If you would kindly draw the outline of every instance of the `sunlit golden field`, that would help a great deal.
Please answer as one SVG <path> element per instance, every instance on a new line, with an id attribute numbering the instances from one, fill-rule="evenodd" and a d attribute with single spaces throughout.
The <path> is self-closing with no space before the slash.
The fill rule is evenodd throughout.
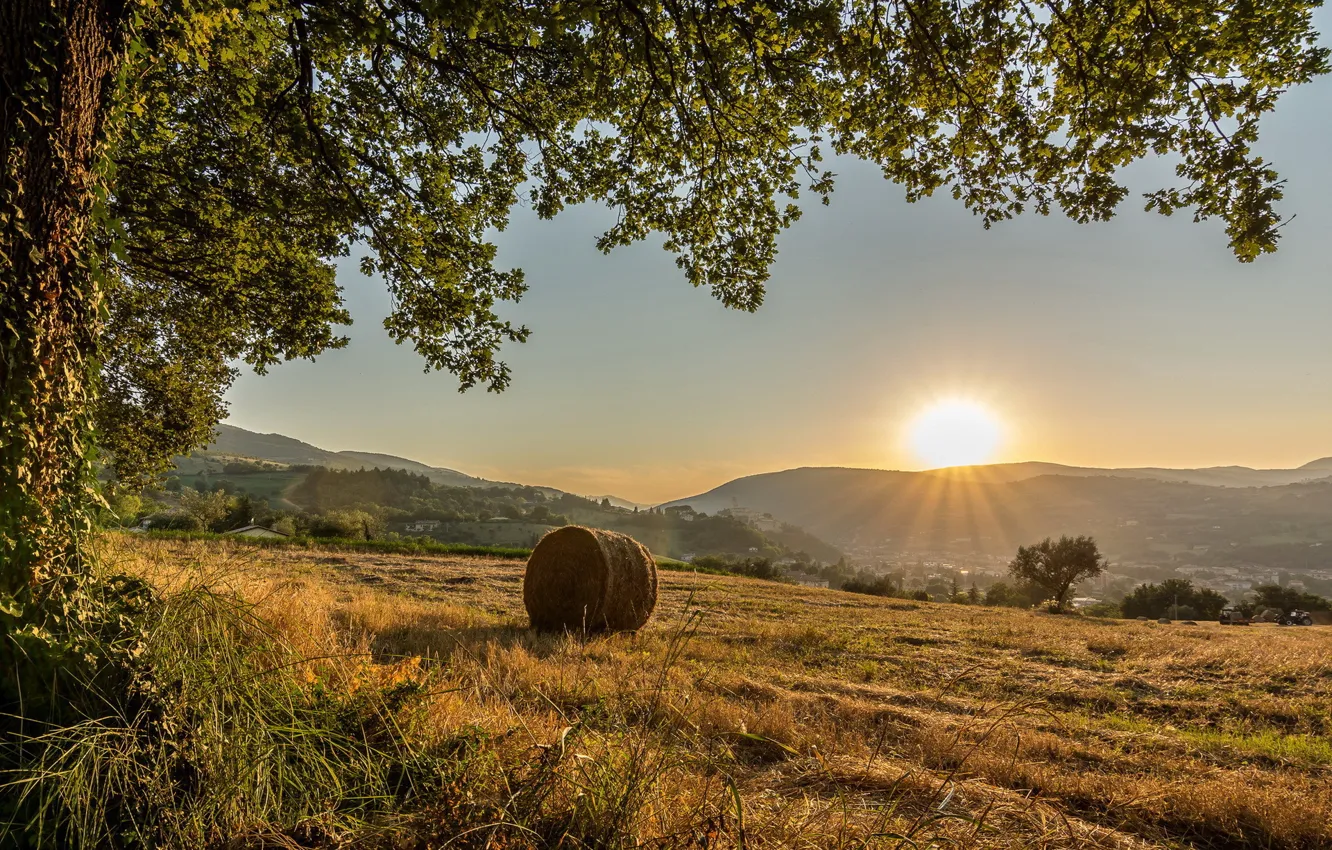
<path id="1" fill-rule="evenodd" d="M 1001 609 L 887 600 L 744 579 L 662 571 L 658 613 L 642 633 L 580 639 L 530 633 L 521 602 L 522 562 L 469 557 L 398 556 L 112 536 L 104 539 L 105 561 L 166 588 L 202 580 L 243 594 L 309 661 L 280 671 L 314 687 L 354 690 L 408 679 L 427 683 L 428 698 L 401 721 L 424 746 L 454 747 L 463 766 L 438 798 L 362 834 L 323 837 L 327 844 L 406 847 L 484 846 L 877 847 L 944 845 L 986 847 L 1332 847 L 1332 628 L 1229 628 L 1083 619 Z M 253 846 L 293 844 L 298 838 L 253 825 Z M 526 819 L 541 811 L 563 824 L 558 841 Z"/>

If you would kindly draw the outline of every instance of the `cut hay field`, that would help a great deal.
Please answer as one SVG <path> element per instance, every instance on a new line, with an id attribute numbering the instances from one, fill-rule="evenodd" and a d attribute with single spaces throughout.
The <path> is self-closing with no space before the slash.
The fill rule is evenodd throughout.
<path id="1" fill-rule="evenodd" d="M 113 535 L 104 541 L 104 560 L 166 588 L 203 579 L 251 599 L 267 622 L 312 661 L 283 672 L 315 687 L 354 689 L 367 683 L 413 679 L 429 685 L 409 727 L 420 747 L 456 754 L 460 768 L 441 790 L 362 834 L 335 836 L 338 846 L 447 847 L 891 847 L 1080 848 L 1197 847 L 1311 848 L 1332 846 L 1332 628 L 1230 628 L 1068 618 L 1021 611 L 881 599 L 738 578 L 662 571 L 658 613 L 642 633 L 580 640 L 528 632 L 521 599 L 521 560 L 255 548 L 215 541 L 143 540 Z M 234 846 L 295 846 L 288 826 L 255 824 Z M 356 676 L 328 665 L 340 653 L 362 661 Z"/>

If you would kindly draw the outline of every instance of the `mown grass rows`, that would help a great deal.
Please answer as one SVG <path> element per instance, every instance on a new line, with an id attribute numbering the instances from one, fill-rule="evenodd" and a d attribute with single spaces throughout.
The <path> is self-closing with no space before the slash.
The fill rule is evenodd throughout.
<path id="1" fill-rule="evenodd" d="M 254 602 L 255 620 L 283 649 L 262 662 L 288 699 L 315 700 L 351 725 L 317 728 L 368 753 L 379 768 L 352 770 L 378 792 L 357 794 L 305 778 L 315 793 L 276 806 L 249 792 L 211 807 L 212 839 L 407 846 L 632 846 L 877 847 L 939 842 L 988 847 L 1176 846 L 1319 847 L 1332 843 L 1327 736 L 1332 681 L 1323 631 L 1187 629 L 867 598 L 745 580 L 664 572 L 659 616 L 642 634 L 587 638 L 531 634 L 524 626 L 514 561 L 361 552 L 331 559 L 318 553 L 184 541 L 121 541 L 109 556 L 167 589 L 206 585 Z"/>

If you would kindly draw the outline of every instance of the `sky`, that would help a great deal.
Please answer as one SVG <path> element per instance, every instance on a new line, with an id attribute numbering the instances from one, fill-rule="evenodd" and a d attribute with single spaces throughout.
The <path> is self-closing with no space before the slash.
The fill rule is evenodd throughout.
<path id="1" fill-rule="evenodd" d="M 426 373 L 413 349 L 389 341 L 381 323 L 391 306 L 380 282 L 360 275 L 354 257 L 340 264 L 338 278 L 354 319 L 348 348 L 278 367 L 262 378 L 245 372 L 228 394 L 231 425 L 292 436 L 327 449 L 384 452 L 485 477 L 652 503 L 694 495 L 743 475 L 809 465 L 913 469 L 929 466 L 910 440 L 913 422 L 943 399 L 964 399 L 989 409 L 1001 429 L 992 461 L 1040 460 L 1086 466 L 1245 466 L 1288 469 L 1332 452 L 1332 77 L 1291 92 L 1267 121 L 1259 149 L 1288 181 L 1281 209 L 1290 221 L 1276 253 L 1242 265 L 1229 253 L 1222 223 L 1145 213 L 1131 195 L 1112 222 L 1079 225 L 1059 216 L 1025 216 L 989 230 L 947 194 L 911 205 L 872 165 L 844 158 L 830 163 L 839 176 L 831 207 L 813 206 L 781 239 L 764 306 L 754 315 L 731 310 L 687 284 L 658 239 L 602 255 L 593 241 L 614 219 L 605 207 L 583 206 L 544 222 L 520 206 L 507 230 L 496 235 L 500 264 L 524 268 L 531 290 L 504 314 L 534 330 L 529 343 L 504 348 L 515 377 L 506 393 L 460 392 L 448 373 Z M 1143 192 L 1172 178 L 1167 163 L 1149 160 L 1128 171 L 1129 186 Z"/>

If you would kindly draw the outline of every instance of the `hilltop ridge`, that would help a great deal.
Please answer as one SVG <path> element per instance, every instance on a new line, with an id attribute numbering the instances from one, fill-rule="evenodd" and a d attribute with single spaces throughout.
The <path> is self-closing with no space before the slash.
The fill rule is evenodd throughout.
<path id="1" fill-rule="evenodd" d="M 921 472 L 823 467 L 808 467 L 741 477 L 701 494 L 665 503 L 711 513 L 730 508 L 761 512 L 801 527 L 854 555 L 895 559 L 907 553 L 1010 555 L 1015 547 L 1046 536 L 1077 533 L 1094 535 L 1113 556 L 1154 561 L 1187 558 L 1192 564 L 1211 560 L 1332 566 L 1332 520 L 1332 470 L 1270 471 L 1229 468 L 1210 470 L 1099 470 L 1032 463 Z M 1250 484 L 1199 483 L 1203 481 L 1248 480 Z"/>
<path id="2" fill-rule="evenodd" d="M 842 467 L 808 467 L 744 476 L 697 495 L 665 502 L 660 507 L 687 506 L 708 514 L 734 508 L 798 527 L 863 562 L 953 554 L 990 558 L 1010 556 L 1015 547 L 1051 534 L 1094 534 L 1106 552 L 1119 559 L 1186 564 L 1265 564 L 1275 568 L 1332 568 L 1332 535 L 1332 458 L 1321 458 L 1296 469 L 1252 469 L 1238 465 L 1197 469 L 1138 468 L 1108 469 L 1033 461 L 913 472 Z M 214 443 L 180 465 L 247 457 L 283 464 L 322 465 L 332 469 L 397 468 L 423 475 L 441 486 L 477 488 L 529 486 L 495 481 L 385 453 L 354 451 L 329 451 L 281 434 L 260 434 L 223 424 Z M 599 496 L 619 508 L 645 507 L 628 500 Z M 564 491 L 537 486 L 553 497 Z"/>
<path id="3" fill-rule="evenodd" d="M 201 459 L 216 456 L 258 460 L 289 465 L 313 465 L 342 470 L 357 470 L 377 467 L 399 469 L 426 476 L 435 484 L 452 487 L 492 488 L 514 488 L 531 486 L 555 496 L 566 492 L 553 487 L 492 480 L 470 475 L 454 469 L 429 465 L 415 460 L 385 453 L 349 450 L 331 451 L 279 433 L 259 433 L 224 423 L 218 424 L 214 441 L 190 457 Z M 595 500 L 609 499 L 613 506 L 629 508 L 649 506 L 611 495 L 596 495 Z M 189 470 L 190 458 L 177 458 L 177 467 Z"/>

